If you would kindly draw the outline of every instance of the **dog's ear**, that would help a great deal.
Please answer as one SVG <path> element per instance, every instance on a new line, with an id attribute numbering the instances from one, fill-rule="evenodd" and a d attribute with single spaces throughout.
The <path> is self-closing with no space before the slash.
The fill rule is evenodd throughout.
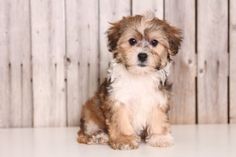
<path id="1" fill-rule="evenodd" d="M 111 26 L 107 31 L 108 44 L 109 51 L 111 52 L 115 50 L 116 50 L 117 44 L 118 41 L 121 36 L 122 32 L 121 27 L 121 21 L 117 21 L 119 22 L 110 23 L 111 25 Z"/>
<path id="2" fill-rule="evenodd" d="M 166 31 L 169 44 L 169 53 L 172 57 L 173 56 L 177 54 L 181 44 L 183 38 L 182 35 L 182 31 L 179 29 L 175 27 L 168 24 L 167 25 L 164 29 L 166 30 Z"/>

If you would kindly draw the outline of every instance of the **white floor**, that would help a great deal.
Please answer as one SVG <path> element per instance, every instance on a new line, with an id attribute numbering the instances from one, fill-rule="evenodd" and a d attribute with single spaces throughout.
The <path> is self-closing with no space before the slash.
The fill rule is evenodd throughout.
<path id="1" fill-rule="evenodd" d="M 185 125 L 173 126 L 173 134 L 175 138 L 175 145 L 168 148 L 154 148 L 147 145 L 143 144 L 137 150 L 123 151 L 112 150 L 108 145 L 84 145 L 76 143 L 76 136 L 77 128 L 50 128 L 22 129 L 0 129 L 0 157 L 103 157 L 107 156 L 118 157 L 124 156 L 125 157 L 139 157 L 143 156 L 147 157 L 151 157 L 155 156 L 160 157 L 230 157 L 236 157 L 236 125 Z"/>

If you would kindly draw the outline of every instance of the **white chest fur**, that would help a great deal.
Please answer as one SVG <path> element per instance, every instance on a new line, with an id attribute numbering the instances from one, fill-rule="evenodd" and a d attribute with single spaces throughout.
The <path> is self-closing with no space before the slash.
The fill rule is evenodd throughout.
<path id="1" fill-rule="evenodd" d="M 127 109 L 131 120 L 131 124 L 132 124 L 136 132 L 139 133 L 147 124 L 148 119 L 153 108 L 153 107 L 157 107 L 162 105 L 166 105 L 167 99 L 159 89 L 158 86 L 160 82 L 160 79 L 162 79 L 162 75 L 158 72 L 150 74 L 142 75 L 137 75 L 129 73 L 123 65 L 115 63 L 112 67 L 109 72 L 109 76 L 112 82 L 111 87 L 112 90 L 110 94 L 113 99 L 119 101 Z"/>

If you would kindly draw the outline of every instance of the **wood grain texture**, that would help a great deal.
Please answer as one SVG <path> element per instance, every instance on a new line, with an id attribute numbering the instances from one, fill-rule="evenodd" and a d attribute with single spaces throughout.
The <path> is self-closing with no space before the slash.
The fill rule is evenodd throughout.
<path id="1" fill-rule="evenodd" d="M 229 111 L 230 115 L 230 123 L 236 123 L 236 61 L 235 63 L 236 59 L 236 15 L 235 17 L 236 11 L 236 1 L 232 0 L 230 0 L 230 23 L 229 27 L 230 29 L 229 33 L 230 41 L 230 50 L 229 48 L 230 54 L 230 74 L 230 92 L 229 90 L 230 98 L 230 113 Z"/>
<path id="2" fill-rule="evenodd" d="M 145 0 L 147 1 L 143 0 L 132 0 L 132 11 L 133 15 L 138 14 L 142 14 L 146 12 L 147 11 L 154 11 L 156 16 L 161 19 L 163 19 L 164 15 L 164 0 Z"/>
<path id="3" fill-rule="evenodd" d="M 32 33 L 32 46 L 33 68 L 33 89 L 34 111 L 34 126 L 38 127 L 45 126 L 66 126 L 66 112 L 65 89 L 65 85 L 64 78 L 65 72 L 64 67 L 65 45 L 65 28 L 64 5 L 64 0 L 54 0 L 50 1 L 46 0 L 31 0 Z"/>
<path id="4" fill-rule="evenodd" d="M 10 78 L 9 57 L 9 29 L 8 31 L 9 25 L 9 3 L 6 1 L 0 1 L 0 127 L 9 127 L 10 125 L 10 95 L 9 97 L 10 86 L 9 82 Z"/>
<path id="5" fill-rule="evenodd" d="M 173 84 L 172 97 L 170 115 L 170 121 L 173 123 L 180 123 L 184 124 L 189 123 L 195 123 L 195 106 L 196 102 L 195 93 L 195 80 L 196 72 L 195 37 L 195 0 L 165 0 L 165 19 L 172 25 L 177 27 L 181 29 L 183 34 L 183 41 L 181 45 L 181 48 L 179 52 L 176 57 L 172 57 L 174 61 L 171 68 L 170 79 Z"/>
<path id="6" fill-rule="evenodd" d="M 199 0 L 198 3 L 198 119 L 199 123 L 227 123 L 227 84 L 228 66 L 227 43 L 227 18 L 228 20 L 227 12 L 228 6 L 227 1 L 205 0 Z"/>
<path id="7" fill-rule="evenodd" d="M 88 99 L 88 97 L 92 96 L 97 88 L 98 82 L 98 68 L 99 70 L 98 58 L 98 1 L 94 0 L 89 1 L 85 0 L 67 0 L 66 3 L 66 11 L 67 39 L 67 94 L 68 126 L 74 126 L 79 124 L 80 112 L 82 104 Z"/>
<path id="8" fill-rule="evenodd" d="M 79 38 L 79 34 L 82 30 L 78 29 L 80 22 L 80 20 L 78 12 L 78 8 L 79 2 L 75 0 L 69 0 L 71 1 L 66 1 L 66 44 L 67 42 L 66 51 L 66 57 L 67 64 L 66 68 L 67 74 L 67 113 L 68 111 L 67 118 L 67 124 L 70 126 L 74 126 L 79 124 L 79 117 L 81 105 L 81 98 L 79 85 L 80 81 L 79 74 L 80 65 L 79 56 L 79 52 L 80 45 Z"/>
<path id="9" fill-rule="evenodd" d="M 124 16 L 130 15 L 130 3 L 127 3 L 127 1 L 121 0 L 100 0 L 99 9 L 100 7 L 99 20 L 100 20 L 99 25 L 100 30 L 99 31 L 100 59 L 100 83 L 102 83 L 103 82 L 106 75 L 106 71 L 108 66 L 108 64 L 112 57 L 112 53 L 108 51 L 107 42 L 106 32 L 110 25 L 110 24 L 108 23 L 117 21 L 119 20 Z"/>
<path id="10" fill-rule="evenodd" d="M 30 19 L 29 4 L 29 0 L 24 1 L 12 0 L 10 1 L 9 34 L 10 38 L 9 43 L 9 57 L 11 65 L 11 69 L 10 74 L 11 77 L 10 82 L 11 86 L 10 90 L 11 98 L 10 96 L 11 103 L 10 107 L 11 117 L 10 119 L 11 127 L 28 127 L 32 126 L 32 101 L 31 78 L 31 54 L 30 49 L 31 51 L 30 38 Z"/>
<path id="11" fill-rule="evenodd" d="M 1 56 L 2 60 L 1 63 L 3 67 L 1 69 L 2 79 L 1 84 L 3 84 L 2 92 L 0 100 L 4 101 L 0 104 L 4 105 L 5 114 L 4 113 L 0 114 L 4 116 L 2 120 L 6 122 L 5 126 L 12 127 L 32 127 L 32 97 L 31 84 L 30 80 L 31 78 L 30 55 L 30 29 L 29 2 L 28 0 L 24 1 L 10 0 L 12 1 L 1 1 L 2 11 L 1 23 L 4 23 L 1 27 L 2 30 L 1 35 L 1 52 L 3 56 Z M 5 115 L 6 113 L 9 115 Z"/>

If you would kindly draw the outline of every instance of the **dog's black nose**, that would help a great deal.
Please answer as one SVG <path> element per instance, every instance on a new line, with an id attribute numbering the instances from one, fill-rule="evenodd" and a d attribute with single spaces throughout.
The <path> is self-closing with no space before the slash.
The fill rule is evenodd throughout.
<path id="1" fill-rule="evenodd" d="M 148 55 L 145 53 L 139 53 L 138 56 L 139 61 L 143 62 L 147 60 Z"/>

